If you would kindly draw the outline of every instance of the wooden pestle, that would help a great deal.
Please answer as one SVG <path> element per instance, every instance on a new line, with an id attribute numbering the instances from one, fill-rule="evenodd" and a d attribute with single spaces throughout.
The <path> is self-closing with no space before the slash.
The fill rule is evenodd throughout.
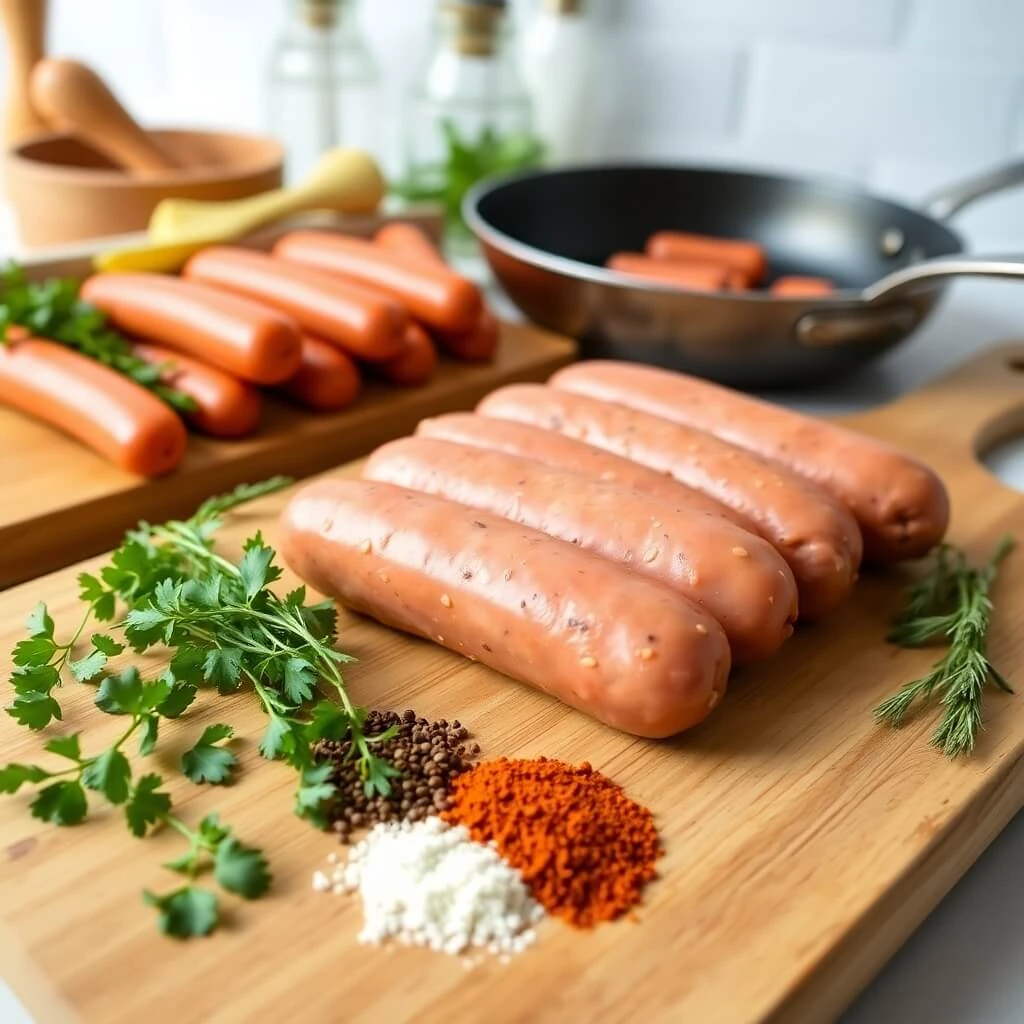
<path id="1" fill-rule="evenodd" d="M 47 57 L 37 63 L 30 77 L 30 94 L 33 105 L 55 127 L 75 134 L 124 169 L 142 175 L 159 175 L 178 167 L 176 160 L 135 121 L 100 77 L 88 67 L 76 61 Z"/>
<path id="2" fill-rule="evenodd" d="M 33 136 L 49 132 L 51 127 L 34 109 L 30 100 L 29 81 L 32 69 L 45 54 L 45 30 L 48 0 L 0 0 L 0 20 L 6 42 L 8 64 L 2 126 L 5 147 L 10 148 Z"/>

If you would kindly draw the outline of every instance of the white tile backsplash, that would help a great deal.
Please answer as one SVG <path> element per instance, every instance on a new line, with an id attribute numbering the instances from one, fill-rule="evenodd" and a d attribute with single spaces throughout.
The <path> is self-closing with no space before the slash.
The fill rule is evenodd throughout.
<path id="1" fill-rule="evenodd" d="M 901 22 L 904 0 L 713 0 L 617 0 L 614 10 L 617 23 L 662 30 L 670 26 L 677 29 L 682 41 L 690 31 L 720 31 L 742 40 L 774 39 L 857 46 L 889 46 L 895 42 Z"/>
<path id="2" fill-rule="evenodd" d="M 610 18 L 612 48 L 594 98 L 600 114 L 605 153 L 610 157 L 688 161 L 847 177 L 915 199 L 946 178 L 950 169 L 991 165 L 1024 153 L 1024 0 L 594 0 Z M 274 33 L 283 20 L 290 0 L 52 0 L 51 49 L 93 62 L 144 120 L 257 129 L 264 127 L 263 71 Z M 386 168 L 396 170 L 403 98 L 421 60 L 436 0 L 353 0 L 385 81 L 379 117 L 387 130 Z M 1001 243 L 1016 237 L 1024 250 L 1024 199 L 1010 196 L 979 205 L 962 222 Z M 512 0 L 518 21 L 540 0 Z"/>

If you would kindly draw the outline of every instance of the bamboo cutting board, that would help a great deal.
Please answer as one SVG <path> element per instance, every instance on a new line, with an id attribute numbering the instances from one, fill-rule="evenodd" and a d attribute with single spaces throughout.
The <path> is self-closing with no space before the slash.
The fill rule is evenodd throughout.
<path id="1" fill-rule="evenodd" d="M 236 723 L 243 776 L 232 789 L 173 787 L 186 821 L 217 808 L 243 839 L 266 849 L 276 873 L 273 894 L 257 904 L 231 904 L 227 927 L 214 937 L 181 945 L 159 937 L 138 891 L 170 886 L 159 864 L 180 850 L 176 835 L 134 841 L 114 814 L 62 831 L 29 818 L 23 794 L 0 800 L 0 970 L 40 1022 L 276 1021 L 439 1024 L 452 1021 L 525 1022 L 815 1022 L 832 1020 L 904 941 L 1024 802 L 1024 698 L 991 694 L 986 731 L 974 758 L 954 765 L 926 745 L 935 717 L 928 713 L 899 732 L 877 729 L 869 716 L 874 703 L 929 666 L 935 652 L 898 650 L 884 644 L 885 626 L 901 605 L 907 571 L 866 575 L 848 606 L 823 625 L 803 629 L 773 660 L 738 672 L 722 705 L 705 724 L 669 742 L 640 741 L 611 731 L 541 695 L 437 648 L 350 617 L 342 619 L 342 645 L 361 660 L 347 674 L 356 700 L 466 722 L 488 756 L 514 755 L 589 760 L 654 810 L 668 851 L 638 917 L 583 933 L 546 921 L 536 946 L 506 965 L 489 963 L 471 970 L 439 953 L 361 947 L 354 941 L 362 916 L 357 900 L 314 893 L 309 878 L 336 844 L 290 816 L 292 774 L 256 755 L 262 717 L 243 694 L 219 717 Z M 973 451 L 1024 428 L 1024 345 L 988 352 L 917 394 L 850 422 L 928 459 L 945 477 L 954 499 L 950 539 L 982 559 L 1004 531 L 1024 531 L 1024 496 L 1004 488 L 976 462 Z M 1024 580 L 1018 552 L 1007 563 L 996 593 L 993 659 L 1019 690 L 1024 682 Z M 0 651 L 9 652 L 36 600 L 47 600 L 58 623 L 72 623 L 75 566 L 0 595 Z M 91 708 L 89 687 L 65 692 L 66 731 L 83 729 L 83 750 L 94 751 L 119 724 Z M 260 527 L 274 543 L 276 514 L 286 498 L 274 495 L 241 511 L 223 538 L 227 550 Z M 217 712 L 202 709 L 166 730 L 154 770 L 173 774 L 173 761 Z M 5 759 L 34 760 L 41 742 L 2 718 L 0 740 Z"/>

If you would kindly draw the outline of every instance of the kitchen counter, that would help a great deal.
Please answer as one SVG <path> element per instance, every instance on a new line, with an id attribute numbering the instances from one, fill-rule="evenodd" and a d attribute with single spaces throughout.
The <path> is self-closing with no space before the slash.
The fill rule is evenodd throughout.
<path id="1" fill-rule="evenodd" d="M 1016 818 L 842 1018 L 842 1024 L 889 1024 L 925 1020 L 935 1024 L 1017 1024 L 1024 1019 L 1024 976 L 1019 968 L 1024 959 L 1024 887 L 1019 883 L 1024 856 L 1024 816 Z M 876 365 L 828 389 L 810 394 L 772 396 L 777 400 L 811 412 L 850 412 L 881 403 L 917 386 L 984 347 L 1024 336 L 1024 288 L 1009 282 L 957 282 L 927 328 Z M 992 469 L 1013 486 L 1024 491 L 1024 443 L 1024 439 L 993 454 L 987 460 Z M 32 1024 L 26 1016 L 0 981 L 0 1024 Z"/>

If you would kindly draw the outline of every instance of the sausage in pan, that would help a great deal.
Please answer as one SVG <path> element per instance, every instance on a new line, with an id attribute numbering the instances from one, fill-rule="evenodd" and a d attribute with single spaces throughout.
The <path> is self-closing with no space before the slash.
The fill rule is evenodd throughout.
<path id="1" fill-rule="evenodd" d="M 304 487 L 282 512 L 279 537 L 283 557 L 292 570 L 318 590 L 383 623 L 432 640 L 546 692 L 616 728 L 643 737 L 667 737 L 697 724 L 711 712 L 725 691 L 730 662 L 727 638 L 713 618 L 670 588 L 585 550 L 489 513 L 388 484 L 357 480 L 326 479 Z"/>

